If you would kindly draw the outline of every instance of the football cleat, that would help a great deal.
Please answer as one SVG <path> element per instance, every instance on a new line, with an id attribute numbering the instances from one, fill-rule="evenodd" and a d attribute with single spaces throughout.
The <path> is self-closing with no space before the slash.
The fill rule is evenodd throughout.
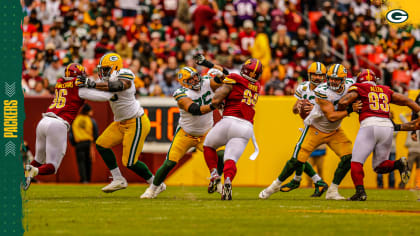
<path id="1" fill-rule="evenodd" d="M 315 189 L 314 193 L 310 196 L 313 197 L 321 197 L 324 192 L 328 190 L 328 184 L 327 184 L 322 180 L 320 180 L 315 183 Z"/>
<path id="2" fill-rule="evenodd" d="M 221 200 L 232 200 L 232 187 L 231 182 L 229 178 L 228 177 L 225 181 L 224 186 L 223 184 L 222 195 Z"/>
<path id="3" fill-rule="evenodd" d="M 162 192 L 166 190 L 166 185 L 167 184 L 161 183 L 158 188 L 157 188 L 155 192 L 156 194 L 156 196 Z"/>
<path id="4" fill-rule="evenodd" d="M 326 193 L 326 199 L 329 200 L 345 200 L 345 198 L 339 194 L 338 189 L 328 188 L 327 192 Z"/>
<path id="5" fill-rule="evenodd" d="M 218 187 L 219 185 L 219 189 L 220 188 L 222 184 L 221 183 L 221 177 L 218 175 L 217 170 L 213 170 L 213 172 L 211 174 L 210 180 L 208 188 L 208 193 L 210 194 L 216 192 L 214 191 L 220 192 L 221 190 L 221 188 L 219 191 Z"/>
<path id="6" fill-rule="evenodd" d="M 401 177 L 401 182 L 405 184 L 407 184 L 409 180 L 411 173 L 408 164 L 407 158 L 405 157 L 401 157 L 401 159 L 397 160 L 401 163 L 401 167 L 399 169 Z"/>
<path id="7" fill-rule="evenodd" d="M 261 199 L 267 199 L 273 194 L 279 191 L 280 191 L 280 189 L 281 185 L 277 183 L 277 180 L 274 180 L 272 184 L 260 192 L 259 197 Z"/>
<path id="8" fill-rule="evenodd" d="M 113 180 L 110 184 L 102 188 L 102 191 L 106 193 L 111 193 L 118 190 L 125 189 L 128 185 L 126 179 L 123 177 L 118 177 L 114 179 Z"/>
<path id="9" fill-rule="evenodd" d="M 25 168 L 25 181 L 26 182 L 22 183 L 22 189 L 25 191 L 29 189 L 31 183 L 33 178 L 38 175 L 39 171 L 39 169 L 38 168 L 31 165 L 26 165 Z"/>
<path id="10" fill-rule="evenodd" d="M 356 192 L 353 196 L 348 199 L 350 201 L 366 201 L 367 197 L 367 195 L 365 191 L 363 186 L 357 186 L 356 191 Z"/>
<path id="11" fill-rule="evenodd" d="M 300 185 L 300 181 L 295 181 L 297 180 L 292 179 L 290 182 L 280 187 L 280 191 L 283 192 L 288 192 L 299 187 Z"/>
<path id="12" fill-rule="evenodd" d="M 142 199 L 152 199 L 156 197 L 157 195 L 153 189 L 152 190 L 152 186 L 149 186 L 146 190 L 140 197 Z"/>

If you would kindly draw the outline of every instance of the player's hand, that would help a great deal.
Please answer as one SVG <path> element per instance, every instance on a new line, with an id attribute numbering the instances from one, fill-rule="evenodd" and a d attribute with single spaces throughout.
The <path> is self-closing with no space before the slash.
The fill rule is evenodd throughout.
<path id="1" fill-rule="evenodd" d="M 353 111 L 356 112 L 360 112 L 361 108 L 362 110 L 363 102 L 362 104 L 361 100 L 359 100 L 355 101 L 352 105 Z"/>
<path id="2" fill-rule="evenodd" d="M 96 83 L 95 81 L 84 76 L 79 76 L 78 79 L 80 83 L 78 85 L 79 87 L 94 88 L 96 87 Z"/>
<path id="3" fill-rule="evenodd" d="M 303 109 L 305 113 L 309 113 L 313 108 L 314 107 L 313 104 L 309 103 L 305 103 L 305 106 L 304 104 Z"/>
<path id="4" fill-rule="evenodd" d="M 203 65 L 206 60 L 203 54 L 198 53 L 194 55 L 193 58 L 193 59 L 197 65 Z"/>
<path id="5" fill-rule="evenodd" d="M 414 141 L 418 141 L 418 138 L 416 133 L 412 133 L 411 135 L 411 139 Z"/>
<path id="6" fill-rule="evenodd" d="M 208 73 L 210 76 L 215 77 L 222 77 L 224 76 L 223 72 L 217 69 L 213 68 L 209 70 Z"/>

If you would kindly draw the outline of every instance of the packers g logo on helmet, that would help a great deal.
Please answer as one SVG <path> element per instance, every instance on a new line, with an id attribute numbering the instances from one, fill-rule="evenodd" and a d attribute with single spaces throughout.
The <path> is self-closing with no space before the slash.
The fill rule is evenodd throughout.
<path id="1" fill-rule="evenodd" d="M 97 65 L 98 70 L 98 74 L 99 78 L 106 80 L 108 80 L 113 72 L 115 71 L 119 71 L 123 67 L 123 63 L 122 59 L 118 54 L 114 53 L 105 53 L 100 60 L 98 67 Z"/>
<path id="2" fill-rule="evenodd" d="M 330 89 L 334 91 L 336 91 L 340 90 L 345 83 L 345 79 L 347 78 L 347 72 L 346 68 L 343 65 L 339 64 L 334 64 L 330 66 L 327 72 L 327 84 Z"/>
<path id="3" fill-rule="evenodd" d="M 326 68 L 324 64 L 320 62 L 314 62 L 310 64 L 307 71 L 308 75 L 308 79 L 310 82 L 311 83 L 317 86 L 318 85 L 323 82 L 324 82 L 326 72 Z M 318 75 L 322 75 L 322 79 L 321 79 L 315 80 L 317 79 L 312 78 L 312 74 Z"/>
<path id="4" fill-rule="evenodd" d="M 184 67 L 178 71 L 178 81 L 181 85 L 182 86 L 189 89 L 197 90 L 197 91 L 201 89 L 202 81 L 201 77 L 198 73 L 197 70 L 191 67 Z"/>

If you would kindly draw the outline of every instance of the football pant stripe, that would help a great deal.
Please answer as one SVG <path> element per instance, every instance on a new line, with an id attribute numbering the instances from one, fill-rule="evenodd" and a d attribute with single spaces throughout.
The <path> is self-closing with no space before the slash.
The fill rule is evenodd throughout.
<path id="1" fill-rule="evenodd" d="M 309 126 L 305 126 L 305 128 L 297 144 L 296 145 L 293 155 L 293 158 L 297 158 L 297 156 L 300 150 L 301 146 L 309 128 Z"/>
<path id="2" fill-rule="evenodd" d="M 173 141 L 172 141 L 166 156 L 166 160 L 169 160 L 169 155 L 172 145 L 175 141 L 175 137 L 176 138 L 178 133 L 181 128 L 182 127 L 178 126 L 175 133 L 173 137 L 174 137 Z"/>
<path id="3" fill-rule="evenodd" d="M 140 117 L 137 117 L 136 120 L 136 133 L 131 146 L 128 163 L 127 162 L 127 166 L 130 166 L 134 164 L 135 155 L 138 145 L 140 139 L 141 129 L 142 128 L 141 125 Z"/>

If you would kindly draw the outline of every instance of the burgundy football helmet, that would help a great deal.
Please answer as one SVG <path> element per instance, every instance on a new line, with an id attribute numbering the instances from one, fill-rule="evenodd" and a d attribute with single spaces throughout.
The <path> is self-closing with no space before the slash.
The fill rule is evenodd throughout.
<path id="1" fill-rule="evenodd" d="M 249 59 L 242 65 L 240 73 L 241 76 L 252 82 L 257 82 L 261 75 L 263 70 L 260 60 L 254 58 L 250 58 L 252 59 Z"/>
<path id="2" fill-rule="evenodd" d="M 82 76 L 86 77 L 86 75 L 85 68 L 81 65 L 77 63 L 72 63 L 68 65 L 65 70 L 65 78 L 72 78 Z"/>
<path id="3" fill-rule="evenodd" d="M 369 69 L 363 69 L 357 76 L 357 83 L 370 82 L 368 81 L 375 83 L 376 85 L 377 79 L 378 79 L 373 71 Z"/>

